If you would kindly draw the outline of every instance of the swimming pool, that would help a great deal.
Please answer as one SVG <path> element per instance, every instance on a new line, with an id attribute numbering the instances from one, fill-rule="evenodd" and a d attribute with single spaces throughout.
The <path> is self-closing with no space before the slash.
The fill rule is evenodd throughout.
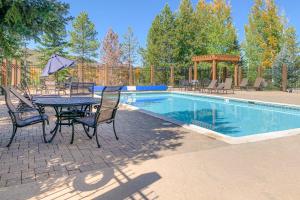
<path id="1" fill-rule="evenodd" d="M 230 138 L 239 138 L 262 134 L 266 135 L 267 134 L 272 135 L 271 133 L 284 133 L 281 131 L 292 130 L 296 130 L 300 128 L 300 109 L 296 107 L 292 107 L 249 101 L 244 101 L 233 99 L 212 97 L 196 95 L 171 92 L 165 92 L 161 93 L 128 93 L 122 94 L 121 102 L 154 114 L 180 123 L 185 125 L 207 129 L 219 136 Z"/>

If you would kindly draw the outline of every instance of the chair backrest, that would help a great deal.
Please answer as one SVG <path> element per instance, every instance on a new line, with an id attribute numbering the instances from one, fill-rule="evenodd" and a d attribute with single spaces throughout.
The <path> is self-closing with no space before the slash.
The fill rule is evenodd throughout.
<path id="1" fill-rule="evenodd" d="M 246 87 L 248 84 L 248 78 L 243 78 L 239 86 L 242 87 Z"/>
<path id="2" fill-rule="evenodd" d="M 220 90 L 224 89 L 224 85 L 225 87 L 224 83 L 220 83 L 217 87 L 217 88 L 215 89 Z"/>
<path id="3" fill-rule="evenodd" d="M 186 86 L 190 83 L 189 82 L 188 80 L 180 80 L 180 86 Z"/>
<path id="4" fill-rule="evenodd" d="M 21 101 L 21 103 L 27 104 L 25 105 L 32 108 L 34 108 L 34 106 L 30 100 L 29 100 L 15 89 L 14 87 L 10 87 L 9 89 L 11 93 Z"/>
<path id="5" fill-rule="evenodd" d="M 226 78 L 225 81 L 224 85 L 224 89 L 227 90 L 232 89 L 232 85 L 233 79 L 231 78 Z"/>
<path id="6" fill-rule="evenodd" d="M 197 80 L 193 80 L 192 79 L 191 84 L 194 86 L 199 84 L 199 81 Z"/>
<path id="7" fill-rule="evenodd" d="M 10 112 L 17 112 L 17 110 L 15 106 L 13 104 L 11 98 L 10 91 L 9 87 L 0 86 L 4 94 L 5 98 L 6 105 L 8 109 L 10 114 L 12 113 Z"/>
<path id="8" fill-rule="evenodd" d="M 97 122 L 113 120 L 117 111 L 119 105 L 121 92 L 123 86 L 107 86 L 102 90 L 101 101 L 100 106 L 98 106 L 96 114 L 96 120 Z"/>
<path id="9" fill-rule="evenodd" d="M 8 109 L 8 112 L 10 116 L 13 123 L 16 124 L 17 124 L 22 120 L 21 117 L 20 113 L 17 112 L 19 111 L 17 107 L 17 106 L 14 105 L 11 98 L 11 94 L 12 94 L 23 103 L 30 107 L 32 106 L 33 109 L 33 106 L 31 102 L 19 93 L 14 89 L 12 89 L 8 87 L 4 87 L 0 86 L 4 92 L 6 105 Z"/>
<path id="10" fill-rule="evenodd" d="M 94 97 L 94 89 L 95 83 L 75 82 L 71 82 L 70 85 L 70 97 L 75 96 L 79 96 Z"/>
<path id="11" fill-rule="evenodd" d="M 21 87 L 23 94 L 23 96 L 30 100 L 31 102 L 33 99 L 33 98 L 30 91 L 28 84 L 26 81 L 24 81 L 21 83 Z"/>
<path id="12" fill-rule="evenodd" d="M 261 86 L 263 79 L 261 77 L 257 77 L 254 83 L 253 87 L 255 88 L 259 88 Z"/>
<path id="13" fill-rule="evenodd" d="M 217 80 L 212 80 L 208 86 L 207 88 L 211 89 L 215 89 L 216 88 Z"/>

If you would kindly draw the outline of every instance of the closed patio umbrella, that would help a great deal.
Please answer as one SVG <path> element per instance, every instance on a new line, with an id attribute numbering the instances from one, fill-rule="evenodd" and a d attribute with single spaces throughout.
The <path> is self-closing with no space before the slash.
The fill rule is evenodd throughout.
<path id="1" fill-rule="evenodd" d="M 48 76 L 52 74 L 68 67 L 71 67 L 75 65 L 75 61 L 71 60 L 68 59 L 60 56 L 56 54 L 53 54 L 46 65 L 42 72 L 42 75 L 40 76 Z"/>

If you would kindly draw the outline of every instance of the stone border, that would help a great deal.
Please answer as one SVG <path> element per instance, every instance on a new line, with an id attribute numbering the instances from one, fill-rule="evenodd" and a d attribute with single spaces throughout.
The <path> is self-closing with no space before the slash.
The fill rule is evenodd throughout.
<path id="1" fill-rule="evenodd" d="M 279 138 L 296 135 L 300 134 L 300 128 L 284 130 L 282 131 L 277 131 L 262 133 L 255 134 L 246 136 L 234 137 L 230 136 L 195 125 L 191 124 L 185 124 L 177 120 L 166 117 L 149 111 L 144 110 L 134 106 L 126 104 L 121 104 L 126 108 L 130 110 L 136 110 L 142 113 L 147 114 L 165 121 L 167 121 L 182 127 L 199 133 L 225 142 L 231 144 L 238 144 L 247 143 Z M 257 100 L 251 100 L 229 97 L 222 97 L 214 95 L 208 95 L 200 93 L 198 94 L 184 92 L 172 91 L 165 91 L 162 93 L 186 94 L 184 95 L 198 96 L 221 99 L 225 100 L 227 99 L 235 101 L 246 102 L 253 102 L 262 105 L 286 108 L 296 109 L 300 109 L 300 106 L 291 104 L 283 104 L 270 102 L 266 102 Z M 143 92 L 146 93 L 152 93 L 150 92 Z M 143 93 L 142 91 L 138 93 Z M 151 92 L 154 93 L 156 92 Z"/>

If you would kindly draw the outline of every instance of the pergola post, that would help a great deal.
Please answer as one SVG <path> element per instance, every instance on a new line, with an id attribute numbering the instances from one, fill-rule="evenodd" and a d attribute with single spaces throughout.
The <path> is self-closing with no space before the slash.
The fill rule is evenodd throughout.
<path id="1" fill-rule="evenodd" d="M 285 64 L 283 64 L 282 69 L 282 91 L 286 92 L 287 90 L 287 82 L 288 84 L 287 75 L 288 75 L 287 72 L 287 65 Z"/>
<path id="2" fill-rule="evenodd" d="M 171 66 L 170 69 L 170 85 L 173 86 L 174 86 L 174 66 Z"/>
<path id="3" fill-rule="evenodd" d="M 154 72 L 155 70 L 153 65 L 151 65 L 150 70 L 150 81 L 151 85 L 154 85 L 155 83 L 155 81 L 154 78 L 155 80 L 154 76 Z"/>
<path id="4" fill-rule="evenodd" d="M 223 83 L 227 77 L 227 67 L 223 67 L 223 72 L 222 76 L 223 75 L 222 79 Z"/>
<path id="5" fill-rule="evenodd" d="M 211 79 L 213 80 L 217 80 L 217 66 L 218 62 L 222 62 L 239 63 L 240 61 L 240 56 L 232 55 L 225 55 L 211 54 L 213 55 L 208 55 L 194 56 L 192 59 L 192 60 L 195 64 L 201 62 L 205 62 L 212 63 L 211 70 Z M 227 72 L 225 70 L 227 69 L 224 69 L 222 78 L 224 79 L 224 76 L 225 78 Z M 194 74 L 194 78 L 198 76 Z M 238 76 L 239 75 L 235 76 L 238 77 Z M 234 81 L 237 82 L 237 80 Z M 196 71 L 195 69 L 194 72 Z"/>
<path id="6" fill-rule="evenodd" d="M 198 76 L 197 69 L 198 62 L 194 62 L 194 79 L 192 80 L 198 80 L 197 74 Z"/>
<path id="7" fill-rule="evenodd" d="M 217 80 L 217 63 L 215 59 L 214 59 L 212 63 L 212 80 Z"/>
<path id="8" fill-rule="evenodd" d="M 239 70 L 238 75 L 239 73 L 238 78 L 238 87 L 240 83 L 241 83 L 243 76 L 242 68 L 239 68 Z"/>
<path id="9" fill-rule="evenodd" d="M 239 75 L 239 67 L 237 63 L 234 65 L 234 81 L 235 87 L 239 86 L 239 77 L 238 79 Z"/>
<path id="10" fill-rule="evenodd" d="M 189 76 L 188 79 L 190 83 L 192 80 L 192 67 L 189 67 Z"/>

